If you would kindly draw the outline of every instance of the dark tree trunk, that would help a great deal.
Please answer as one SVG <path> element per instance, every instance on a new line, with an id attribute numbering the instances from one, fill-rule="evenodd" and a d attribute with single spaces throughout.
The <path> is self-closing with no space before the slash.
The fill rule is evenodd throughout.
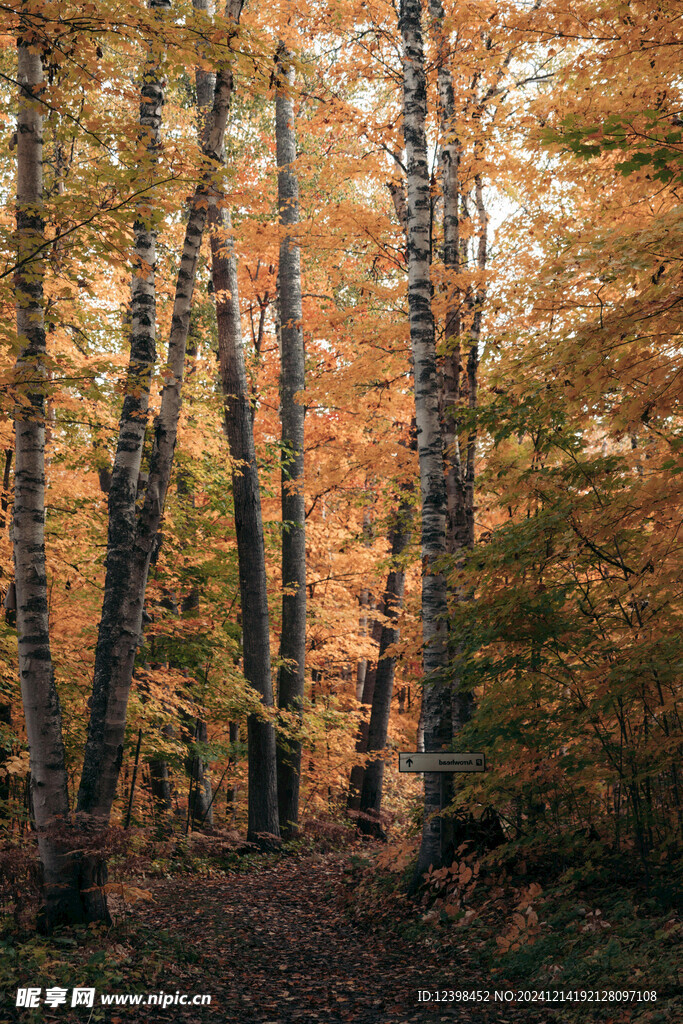
<path id="1" fill-rule="evenodd" d="M 170 814 L 172 807 L 171 787 L 167 761 L 153 758 L 149 763 L 150 779 L 152 796 L 156 817 Z"/>
<path id="2" fill-rule="evenodd" d="M 362 637 L 367 635 L 367 610 L 370 598 L 369 591 L 363 587 L 358 598 L 360 607 L 359 626 L 359 633 Z M 367 658 L 363 657 L 358 660 L 356 668 L 356 699 L 361 702 L 363 693 L 365 680 L 368 664 Z"/>
<path id="3" fill-rule="evenodd" d="M 360 799 L 365 769 L 363 765 L 354 765 L 351 769 L 347 802 L 347 811 L 356 814 L 360 809 Z M 361 703 L 366 707 L 371 707 L 376 683 L 377 668 L 375 664 L 368 664 L 366 668 Z M 356 754 L 365 754 L 368 748 L 369 720 L 363 720 L 360 725 L 356 745 Z"/>
<path id="4" fill-rule="evenodd" d="M 162 821 L 170 815 L 172 810 L 172 798 L 171 783 L 167 761 L 162 758 L 154 758 L 149 761 L 150 783 L 156 821 Z M 162 734 L 168 738 L 173 738 L 174 730 L 170 723 L 161 728 Z"/>
<path id="5" fill-rule="evenodd" d="M 305 675 L 306 599 L 305 513 L 303 483 L 304 477 L 304 407 L 295 397 L 305 387 L 301 286 L 300 250 L 288 231 L 299 221 L 297 177 L 292 168 L 296 155 L 293 104 L 291 94 L 294 78 L 293 68 L 287 68 L 288 53 L 280 46 L 277 57 L 276 134 L 278 174 L 278 209 L 283 235 L 280 246 L 278 285 L 281 361 L 280 395 L 282 454 L 281 489 L 282 527 L 282 622 L 278 687 L 278 707 L 301 718 Z M 301 744 L 297 739 L 281 737 L 277 744 L 277 774 L 279 818 L 283 839 L 294 837 L 298 832 Z"/>
<path id="6" fill-rule="evenodd" d="M 230 824 L 234 825 L 236 813 L 237 789 L 234 785 L 226 787 L 226 818 L 229 819 Z M 239 740 L 239 728 L 238 724 L 234 722 L 229 722 L 229 742 L 236 745 Z M 237 758 L 231 754 L 229 761 L 229 767 L 237 763 Z"/>
<path id="7" fill-rule="evenodd" d="M 4 530 L 7 522 L 7 514 L 9 502 L 11 471 L 12 460 L 14 453 L 14 449 L 5 449 L 5 461 L 2 484 L 2 490 L 0 496 L 0 530 Z"/>
<path id="8" fill-rule="evenodd" d="M 0 729 L 0 817 L 9 817 L 7 802 L 10 796 L 10 776 L 4 772 L 2 766 L 8 755 L 4 740 L 6 734 L 11 732 L 12 723 L 11 704 L 0 704 L 0 727 L 5 727 Z"/>
<path id="9" fill-rule="evenodd" d="M 467 309 L 471 317 L 470 344 L 466 365 L 467 391 L 467 404 L 470 415 L 477 410 L 479 353 L 483 313 L 486 300 L 486 287 L 484 279 L 487 260 L 488 220 L 483 198 L 482 178 L 476 174 L 474 190 L 478 224 L 476 239 L 476 262 L 481 278 L 477 285 L 467 291 Z M 472 549 L 475 541 L 474 526 L 476 468 L 475 463 L 477 439 L 476 427 L 471 425 L 464 440 L 465 459 L 458 466 L 460 485 L 457 496 L 456 515 L 456 530 L 453 547 L 458 561 L 462 564 L 467 550 Z M 460 662 L 461 646 L 455 637 L 452 643 L 453 666 L 452 730 L 454 737 L 470 719 L 474 708 L 474 699 L 471 691 L 462 690 Z M 455 601 L 470 600 L 473 591 L 460 589 L 452 595 Z"/>
<path id="10" fill-rule="evenodd" d="M 229 228 L 229 218 L 217 205 L 212 210 L 213 228 L 211 236 L 212 272 L 217 316 L 220 370 L 225 407 L 225 424 L 233 466 L 232 478 L 240 583 L 243 640 L 243 666 L 245 678 L 258 692 L 264 705 L 269 708 L 273 706 L 267 585 L 260 493 L 249 394 L 244 360 L 236 266 L 231 239 L 226 238 L 225 227 Z M 280 833 L 278 820 L 275 731 L 270 722 L 253 714 L 248 717 L 248 839 L 265 847 L 279 843 Z"/>
<path id="11" fill-rule="evenodd" d="M 367 752 L 383 750 L 386 745 L 395 673 L 395 656 L 387 656 L 388 648 L 399 640 L 400 634 L 396 624 L 403 600 L 405 574 L 399 560 L 410 540 L 410 528 L 411 508 L 407 503 L 401 503 L 391 535 L 391 547 L 393 566 L 388 576 L 384 599 L 384 615 L 390 621 L 383 623 L 379 649 L 375 684 L 368 730 Z M 384 760 L 379 758 L 366 764 L 362 785 L 358 826 L 362 833 L 383 837 L 380 819 L 384 768 Z"/>
<path id="12" fill-rule="evenodd" d="M 360 608 L 359 623 L 359 635 L 365 638 L 368 634 L 368 610 L 371 604 L 371 595 L 369 590 L 363 586 L 358 599 Z M 356 670 L 356 699 L 362 702 L 365 681 L 368 665 L 368 660 L 365 656 L 358 660 Z M 364 546 L 369 547 L 372 541 L 371 517 L 369 511 L 366 511 L 363 518 L 363 540 Z"/>
<path id="13" fill-rule="evenodd" d="M 207 775 L 205 761 L 200 753 L 194 751 L 189 763 L 190 787 L 190 819 L 193 828 L 200 829 L 213 824 L 213 808 L 212 787 Z M 204 721 L 197 719 L 195 724 L 194 735 L 194 742 L 204 744 L 208 741 L 207 727 Z"/>

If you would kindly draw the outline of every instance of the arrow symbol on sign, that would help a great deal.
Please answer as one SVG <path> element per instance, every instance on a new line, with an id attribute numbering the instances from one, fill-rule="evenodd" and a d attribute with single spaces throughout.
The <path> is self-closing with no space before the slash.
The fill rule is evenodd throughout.
<path id="1" fill-rule="evenodd" d="M 408 758 L 406 762 L 407 766 L 410 767 L 411 767 L 413 762 L 412 759 L 413 758 Z"/>

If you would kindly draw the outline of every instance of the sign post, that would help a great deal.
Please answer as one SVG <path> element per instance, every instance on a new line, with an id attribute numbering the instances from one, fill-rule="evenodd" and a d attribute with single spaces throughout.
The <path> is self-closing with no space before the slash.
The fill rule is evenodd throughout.
<path id="1" fill-rule="evenodd" d="M 419 773 L 430 772 L 482 772 L 486 771 L 485 756 L 483 752 L 463 753 L 446 752 L 399 752 L 399 771 Z"/>

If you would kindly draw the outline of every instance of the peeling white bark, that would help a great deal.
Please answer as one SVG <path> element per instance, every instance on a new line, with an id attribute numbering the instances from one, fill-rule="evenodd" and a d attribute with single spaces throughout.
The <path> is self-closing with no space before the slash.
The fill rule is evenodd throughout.
<path id="1" fill-rule="evenodd" d="M 420 470 L 422 529 L 422 604 L 424 685 L 423 708 L 426 751 L 438 751 L 444 742 L 443 727 L 449 708 L 449 694 L 444 677 L 448 661 L 447 646 L 447 607 L 445 578 L 434 564 L 445 554 L 446 498 L 436 364 L 434 324 L 431 302 L 431 203 L 425 127 L 427 110 L 426 80 L 423 48 L 421 0 L 402 0 L 400 26 L 403 44 L 403 125 L 407 162 L 407 201 L 409 296 L 410 328 L 413 362 L 418 454 Z M 432 864 L 440 864 L 442 855 L 442 820 L 439 815 L 443 805 L 442 782 L 439 773 L 425 773 L 425 817 L 417 870 L 418 876 Z"/>
<path id="2" fill-rule="evenodd" d="M 110 644 L 108 661 L 95 676 L 91 714 L 83 773 L 78 799 L 78 810 L 104 825 L 109 819 L 122 759 L 127 707 L 136 650 L 141 641 L 143 607 L 149 568 L 157 543 L 166 495 L 170 480 L 179 419 L 186 347 L 197 264 L 211 199 L 215 192 L 212 171 L 222 163 L 224 137 L 233 86 L 231 70 L 229 65 L 218 72 L 213 103 L 202 150 L 207 162 L 207 168 L 192 197 L 177 279 L 160 411 L 155 421 L 155 433 L 145 500 L 136 522 L 127 592 L 122 597 L 115 637 Z M 241 0 L 229 0 L 228 13 L 234 35 L 241 10 Z"/>

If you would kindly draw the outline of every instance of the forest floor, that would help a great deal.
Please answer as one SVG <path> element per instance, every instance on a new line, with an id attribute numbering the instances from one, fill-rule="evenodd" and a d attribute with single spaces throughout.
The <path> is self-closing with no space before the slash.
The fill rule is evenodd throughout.
<path id="1" fill-rule="evenodd" d="M 514 1021 L 528 1018 L 506 1012 L 507 1008 L 465 1007 L 446 1002 L 433 1007 L 418 1003 L 418 991 L 488 988 L 463 944 L 456 946 L 450 941 L 435 943 L 380 935 L 344 916 L 351 881 L 341 858 L 328 856 L 297 861 L 286 860 L 253 874 L 236 875 L 229 885 L 209 879 L 198 885 L 193 879 L 154 885 L 155 905 L 146 904 L 144 919 L 150 924 L 163 919 L 181 924 L 183 937 L 197 952 L 195 964 L 185 966 L 184 989 L 211 992 L 216 1005 L 205 1018 L 247 1024 L 284 1024 L 322 1021 L 332 1024 L 387 1024 L 488 1021 Z M 189 1021 L 199 1019 L 196 1010 L 179 1013 L 175 1009 L 158 1020 Z M 177 974 L 172 985 L 181 985 Z"/>
<path id="2" fill-rule="evenodd" d="M 681 936 L 677 915 L 635 912 L 628 928 L 617 931 L 617 922 L 603 923 L 585 898 L 574 895 L 568 904 L 545 906 L 549 934 L 528 935 L 506 960 L 496 947 L 496 933 L 510 936 L 521 895 L 532 893 L 539 915 L 545 913 L 539 885 L 481 885 L 478 905 L 471 899 L 469 913 L 452 920 L 427 892 L 417 903 L 406 898 L 404 879 L 383 869 L 378 845 L 300 850 L 296 855 L 221 854 L 218 858 L 189 844 L 146 863 L 144 872 L 119 872 L 115 861 L 113 875 L 127 880 L 111 883 L 112 926 L 66 931 L 49 939 L 6 929 L 0 937 L 0 1020 L 25 1024 L 41 1021 L 119 1024 L 218 1024 L 441 1024 L 550 1024 L 554 1022 L 674 1022 L 683 1020 L 683 1007 L 676 993 L 674 941 Z M 581 1005 L 519 1002 L 520 990 L 572 990 L 581 977 L 586 986 L 617 989 L 660 989 L 657 1003 Z M 14 1006 L 17 986 L 67 988 L 67 1005 L 29 1009 Z M 101 1005 L 101 994 L 163 994 L 174 999 L 172 1005 Z M 93 1009 L 69 1006 L 73 986 L 95 986 L 97 994 Z M 191 1006 L 175 1004 L 175 995 L 212 997 L 210 1005 Z M 637 968 L 639 953 L 648 965 L 660 960 L 660 978 Z M 536 910 L 521 911 L 530 932 Z M 135 867 L 135 857 L 127 857 L 128 868 Z M 540 970 L 544 956 L 550 973 Z"/>

